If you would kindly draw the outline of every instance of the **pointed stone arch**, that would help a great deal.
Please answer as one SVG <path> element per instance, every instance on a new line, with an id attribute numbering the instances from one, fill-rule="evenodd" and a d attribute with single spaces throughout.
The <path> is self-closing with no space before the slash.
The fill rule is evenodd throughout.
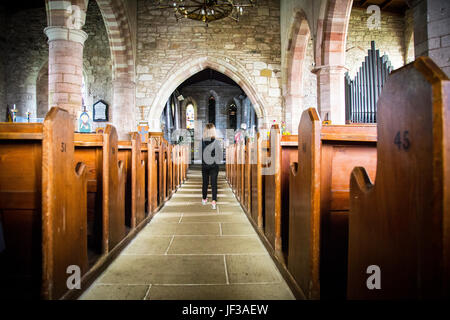
<path id="1" fill-rule="evenodd" d="M 284 70 L 285 79 L 283 88 L 285 108 L 285 120 L 287 124 L 288 130 L 295 133 L 297 129 L 303 105 L 303 80 L 305 71 L 304 64 L 307 49 L 311 36 L 310 26 L 306 15 L 304 11 L 300 9 L 296 9 L 293 14 L 288 39 L 286 51 L 286 66 Z"/>
<path id="2" fill-rule="evenodd" d="M 267 113 L 264 107 L 265 103 L 263 99 L 256 90 L 251 77 L 245 69 L 237 62 L 228 57 L 209 56 L 199 55 L 180 60 L 168 73 L 168 75 L 156 95 L 154 99 L 148 114 L 148 119 L 151 130 L 160 131 L 159 119 L 167 100 L 172 92 L 181 84 L 186 80 L 195 74 L 207 68 L 215 70 L 222 73 L 230 78 L 240 86 L 251 101 L 261 125 L 267 123 Z"/>

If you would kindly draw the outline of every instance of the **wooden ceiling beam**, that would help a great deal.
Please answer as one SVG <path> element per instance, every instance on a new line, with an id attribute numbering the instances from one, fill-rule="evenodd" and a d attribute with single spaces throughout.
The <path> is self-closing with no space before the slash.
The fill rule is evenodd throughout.
<path id="1" fill-rule="evenodd" d="M 387 8 L 388 6 L 392 4 L 393 0 L 388 0 L 384 1 L 381 5 L 381 10 L 383 10 Z"/>
<path id="2" fill-rule="evenodd" d="M 366 3 L 370 0 L 363 0 L 359 2 L 361 3 L 357 6 L 362 7 L 366 4 L 368 4 Z"/>

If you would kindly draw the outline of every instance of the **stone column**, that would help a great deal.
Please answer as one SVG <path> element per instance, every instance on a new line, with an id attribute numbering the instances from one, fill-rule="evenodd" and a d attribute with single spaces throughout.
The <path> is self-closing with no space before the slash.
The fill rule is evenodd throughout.
<path id="1" fill-rule="evenodd" d="M 424 56 L 428 56 L 448 75 L 450 75 L 450 46 L 450 2 L 447 0 L 417 0 L 413 2 L 414 28 L 414 35 L 415 57 Z"/>
<path id="2" fill-rule="evenodd" d="M 303 99 L 301 94 L 290 94 L 285 96 L 285 121 L 287 130 L 293 134 L 297 134 L 303 106 Z"/>
<path id="3" fill-rule="evenodd" d="M 328 113 L 328 120 L 332 120 L 332 124 L 345 124 L 345 94 L 344 77 L 346 70 L 344 66 L 335 65 L 337 66 L 325 66 L 312 70 L 316 73 L 318 81 L 319 107 L 318 105 L 322 122 L 325 120 Z"/>
<path id="4" fill-rule="evenodd" d="M 49 107 L 57 106 L 67 110 L 71 115 L 74 121 L 74 126 L 76 129 L 76 120 L 77 112 L 81 110 L 82 104 L 83 49 L 85 40 L 87 39 L 87 34 L 81 30 L 62 27 L 51 26 L 43 29 L 48 38 L 49 48 Z"/>
<path id="5" fill-rule="evenodd" d="M 111 109 L 112 111 L 112 123 L 118 131 L 118 136 L 120 140 L 128 139 L 130 132 L 133 132 L 137 131 L 136 118 L 136 86 L 135 82 L 124 79 L 113 81 L 113 105 Z"/>

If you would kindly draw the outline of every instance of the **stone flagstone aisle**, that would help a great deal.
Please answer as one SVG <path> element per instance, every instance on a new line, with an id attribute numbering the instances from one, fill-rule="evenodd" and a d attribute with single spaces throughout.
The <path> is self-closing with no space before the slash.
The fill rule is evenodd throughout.
<path id="1" fill-rule="evenodd" d="M 234 196 L 225 179 L 224 172 L 220 172 L 218 185 L 219 189 L 217 211 L 212 210 L 210 204 L 204 207 L 201 203 L 201 172 L 190 170 L 187 181 L 164 207 L 81 297 L 80 299 L 187 300 L 237 300 L 241 299 L 256 300 L 288 300 L 295 299 Z M 211 193 L 208 200 L 211 201 Z"/>

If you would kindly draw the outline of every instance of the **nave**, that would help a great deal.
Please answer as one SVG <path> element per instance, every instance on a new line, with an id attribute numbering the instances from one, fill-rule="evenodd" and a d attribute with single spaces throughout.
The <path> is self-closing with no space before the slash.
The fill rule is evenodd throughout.
<path id="1" fill-rule="evenodd" d="M 86 300 L 130 299 L 139 300 L 292 300 L 294 297 L 228 186 L 223 172 L 219 173 L 217 211 L 212 210 L 210 204 L 203 206 L 201 202 L 201 171 L 190 170 L 186 182 L 151 221 L 124 250 L 120 255 L 79 299 Z"/>

